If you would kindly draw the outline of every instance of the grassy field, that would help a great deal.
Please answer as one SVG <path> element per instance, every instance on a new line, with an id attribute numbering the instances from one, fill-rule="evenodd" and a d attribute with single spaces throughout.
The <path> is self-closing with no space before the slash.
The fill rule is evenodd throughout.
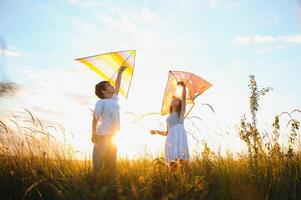
<path id="1" fill-rule="evenodd" d="M 56 127 L 46 126 L 29 112 L 29 118 L 26 126 L 22 125 L 15 119 L 7 121 L 0 121 L 0 199 L 8 200 L 13 199 L 64 199 L 77 200 L 110 199 L 111 191 L 117 189 L 120 199 L 148 199 L 152 200 L 183 199 L 208 199 L 267 200 L 271 199 L 284 200 L 301 200 L 301 156 L 299 136 L 299 121 L 294 118 L 294 114 L 301 112 L 297 110 L 289 114 L 291 118 L 287 124 L 288 136 L 287 147 L 279 145 L 280 125 L 280 116 L 275 116 L 275 120 L 271 123 L 273 128 L 270 133 L 264 133 L 257 129 L 256 113 L 259 107 L 259 100 L 269 89 L 258 90 L 254 77 L 250 77 L 250 103 L 251 119 L 242 118 L 237 134 L 247 146 L 248 153 L 237 155 L 228 154 L 224 156 L 215 153 L 206 145 L 202 145 L 202 154 L 195 158 L 191 162 L 181 166 L 172 173 L 162 158 L 142 157 L 136 160 L 128 160 L 122 159 L 118 161 L 118 169 L 117 184 L 109 186 L 100 181 L 95 184 L 91 167 L 91 161 L 86 160 L 82 161 L 74 159 L 72 149 L 67 145 L 56 143 L 51 135 L 51 131 L 57 131 Z M 269 135 L 269 139 L 263 136 L 267 134 Z"/>

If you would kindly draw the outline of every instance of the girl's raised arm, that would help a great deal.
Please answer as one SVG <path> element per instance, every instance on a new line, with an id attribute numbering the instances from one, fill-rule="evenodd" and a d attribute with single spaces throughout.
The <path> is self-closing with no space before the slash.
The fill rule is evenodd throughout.
<path id="1" fill-rule="evenodd" d="M 182 92 L 181 103 L 182 101 L 181 106 L 181 112 L 180 114 L 181 118 L 184 118 L 186 111 L 186 86 L 184 82 L 183 81 L 179 81 L 181 82 L 177 82 L 179 83 L 177 84 L 182 86 Z"/>

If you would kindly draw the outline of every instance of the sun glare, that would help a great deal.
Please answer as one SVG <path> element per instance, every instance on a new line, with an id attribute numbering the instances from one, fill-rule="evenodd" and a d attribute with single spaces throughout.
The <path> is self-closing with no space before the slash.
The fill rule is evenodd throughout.
<path id="1" fill-rule="evenodd" d="M 114 136 L 112 140 L 112 143 L 116 146 L 120 145 L 120 142 L 118 138 L 116 137 L 118 136 Z"/>

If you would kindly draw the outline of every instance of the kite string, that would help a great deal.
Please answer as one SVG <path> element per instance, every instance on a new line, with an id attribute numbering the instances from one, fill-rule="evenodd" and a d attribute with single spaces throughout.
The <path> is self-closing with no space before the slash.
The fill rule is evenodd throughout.
<path id="1" fill-rule="evenodd" d="M 187 118 L 188 115 L 194 107 L 195 105 L 194 101 L 188 112 L 187 111 L 184 117 L 185 118 Z"/>
<path id="2" fill-rule="evenodd" d="M 138 122 L 139 121 L 143 119 L 147 116 L 156 115 L 160 115 L 160 112 L 148 112 L 150 113 L 145 113 L 138 116 L 134 119 L 132 123 L 133 123 L 133 124 Z"/>

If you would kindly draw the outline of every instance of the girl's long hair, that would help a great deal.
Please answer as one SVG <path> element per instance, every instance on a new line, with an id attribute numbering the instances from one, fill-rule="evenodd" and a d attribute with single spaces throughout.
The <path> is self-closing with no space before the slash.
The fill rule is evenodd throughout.
<path id="1" fill-rule="evenodd" d="M 173 98 L 178 100 L 179 101 L 179 105 L 176 107 L 176 111 L 178 115 L 178 117 L 180 117 L 181 111 L 182 102 L 181 99 L 180 99 L 177 97 L 173 97 Z M 169 113 L 171 114 L 172 112 L 172 106 L 170 105 Z"/>

